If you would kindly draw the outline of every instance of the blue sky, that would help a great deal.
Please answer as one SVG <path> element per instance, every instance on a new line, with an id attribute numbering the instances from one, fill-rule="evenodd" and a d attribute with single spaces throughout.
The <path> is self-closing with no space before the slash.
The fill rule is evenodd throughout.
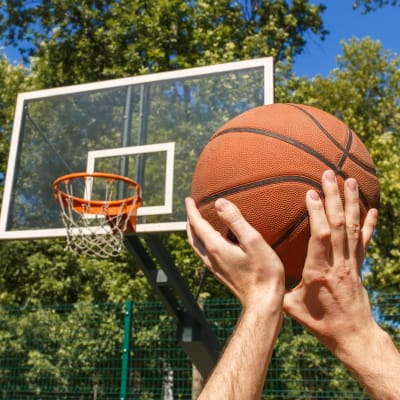
<path id="1" fill-rule="evenodd" d="M 323 18 L 325 22 L 325 27 L 330 33 L 325 41 L 321 41 L 308 35 L 307 44 L 302 54 L 296 58 L 295 63 L 294 72 L 298 75 L 305 75 L 311 77 L 319 74 L 326 76 L 331 70 L 337 66 L 336 61 L 336 56 L 343 53 L 340 43 L 342 39 L 347 40 L 353 37 L 357 37 L 361 39 L 368 36 L 375 40 L 381 41 L 382 45 L 385 49 L 389 49 L 400 55 L 400 7 L 392 7 L 388 6 L 365 15 L 361 15 L 360 11 L 352 9 L 352 0 L 332 0 L 326 2 L 327 8 L 323 14 Z"/>
<path id="2" fill-rule="evenodd" d="M 347 40 L 353 37 L 363 38 L 368 36 L 375 40 L 380 40 L 385 49 L 389 49 L 400 54 L 400 7 L 394 7 L 388 6 L 365 15 L 361 15 L 360 11 L 352 9 L 353 0 L 332 0 L 326 2 L 327 8 L 323 15 L 326 29 L 331 32 L 325 41 L 321 41 L 310 34 L 307 37 L 307 44 L 302 54 L 298 56 L 295 61 L 294 72 L 299 76 L 305 75 L 311 77 L 319 74 L 326 76 L 331 70 L 337 66 L 335 57 L 343 52 L 340 43 L 342 39 Z M 19 58 L 15 50 L 11 48 L 5 50 L 9 59 L 13 62 Z"/>

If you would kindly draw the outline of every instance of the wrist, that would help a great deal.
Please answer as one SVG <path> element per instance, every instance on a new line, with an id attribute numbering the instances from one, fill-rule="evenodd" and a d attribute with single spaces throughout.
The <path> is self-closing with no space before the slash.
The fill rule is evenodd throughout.
<path id="1" fill-rule="evenodd" d="M 366 329 L 365 329 L 340 342 L 338 342 L 334 349 L 331 349 L 334 354 L 343 364 L 352 369 L 359 363 L 365 364 L 368 359 L 370 359 L 372 364 L 381 353 L 382 349 L 387 349 L 389 344 L 393 345 L 390 336 L 383 330 L 379 326 L 374 320 Z"/>
<path id="2" fill-rule="evenodd" d="M 376 324 L 369 335 L 364 337 L 360 337 L 354 341 L 352 347 L 348 341 L 346 346 L 338 347 L 336 355 L 350 371 L 362 386 L 373 399 L 388 400 L 395 400 L 400 398 L 400 386 L 398 383 L 398 376 L 400 369 L 400 354 L 390 336 Z"/>
<path id="3" fill-rule="evenodd" d="M 284 291 L 279 285 L 273 286 L 269 285 L 268 287 L 264 288 L 254 291 L 245 298 L 242 302 L 242 306 L 243 312 L 253 312 L 261 316 L 266 319 L 271 319 L 274 315 L 279 318 L 280 318 L 283 313 L 283 307 Z"/>
<path id="4" fill-rule="evenodd" d="M 258 326 L 258 335 L 264 336 L 263 341 L 266 343 L 276 340 L 282 325 L 283 317 L 283 295 L 281 300 L 279 296 L 269 296 L 264 294 L 264 296 L 254 297 L 242 307 L 242 311 L 240 320 L 252 326 Z M 272 351 L 272 346 L 270 350 Z"/>

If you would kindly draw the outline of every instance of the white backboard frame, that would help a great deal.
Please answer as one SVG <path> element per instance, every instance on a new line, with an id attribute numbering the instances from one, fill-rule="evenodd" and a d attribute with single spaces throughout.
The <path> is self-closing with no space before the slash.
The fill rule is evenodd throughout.
<path id="1" fill-rule="evenodd" d="M 166 152 L 165 175 L 165 189 L 164 204 L 156 206 L 143 206 L 138 208 L 137 215 L 139 216 L 168 214 L 172 212 L 173 191 L 174 171 L 174 160 L 175 142 L 169 142 L 165 143 L 147 145 L 133 146 L 92 151 L 88 152 L 87 167 L 86 172 L 91 173 L 96 172 L 95 164 L 98 159 L 103 158 L 125 156 L 161 152 Z"/>
<path id="2" fill-rule="evenodd" d="M 200 67 L 119 79 L 36 91 L 18 94 L 14 122 L 4 189 L 0 220 L 0 239 L 29 239 L 59 237 L 66 237 L 66 232 L 65 228 L 20 230 L 7 230 L 7 225 L 10 209 L 9 205 L 12 197 L 14 177 L 18 162 L 17 158 L 20 144 L 21 121 L 25 102 L 29 100 L 91 91 L 110 88 L 182 78 L 200 77 L 207 74 L 238 71 L 239 70 L 263 67 L 264 73 L 264 104 L 272 104 L 274 100 L 274 81 L 273 60 L 272 56 L 258 59 L 234 62 L 210 66 Z M 147 232 L 185 231 L 186 227 L 186 221 L 169 222 L 138 224 L 137 233 Z M 147 215 L 167 212 L 171 207 L 170 191 L 165 196 L 165 203 L 151 210 L 151 206 L 139 209 L 138 215 Z M 88 152 L 92 164 L 96 158 L 102 156 L 101 151 Z M 166 182 L 166 189 L 169 190 L 173 184 L 173 173 L 170 181 Z M 171 143 L 162 151 L 166 151 L 171 156 Z M 103 153 L 105 157 L 116 149 L 109 152 L 106 148 Z M 167 163 L 166 167 L 168 170 L 172 167 Z M 128 152 L 133 149 L 124 148 Z M 163 144 L 157 144 L 163 148 Z"/>

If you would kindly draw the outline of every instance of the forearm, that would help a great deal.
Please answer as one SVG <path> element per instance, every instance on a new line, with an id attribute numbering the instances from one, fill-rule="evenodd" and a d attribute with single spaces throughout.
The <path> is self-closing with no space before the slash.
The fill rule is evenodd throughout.
<path id="1" fill-rule="evenodd" d="M 260 398 L 265 378 L 275 342 L 281 326 L 282 318 L 282 304 L 275 305 L 270 302 L 261 302 L 243 311 L 235 331 L 226 348 L 217 366 L 200 396 L 198 400 L 238 400 L 255 400 Z"/>
<path id="2" fill-rule="evenodd" d="M 395 400 L 400 399 L 400 353 L 387 333 L 376 325 L 369 335 L 353 342 L 349 342 L 346 346 L 336 349 L 335 354 L 338 358 L 345 365 L 373 399 L 386 400 Z"/>

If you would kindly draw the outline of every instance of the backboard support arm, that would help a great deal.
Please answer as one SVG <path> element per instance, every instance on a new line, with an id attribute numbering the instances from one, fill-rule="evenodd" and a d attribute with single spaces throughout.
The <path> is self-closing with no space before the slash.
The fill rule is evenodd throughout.
<path id="1" fill-rule="evenodd" d="M 143 145 L 147 143 L 148 124 L 149 104 L 149 84 L 144 83 L 140 87 L 139 117 L 138 129 L 137 136 L 137 146 Z M 137 159 L 135 177 L 136 181 L 143 187 L 144 185 L 145 167 L 144 156 L 143 154 L 139 154 Z"/>
<path id="2" fill-rule="evenodd" d="M 208 376 L 216 365 L 221 349 L 217 338 L 200 307 L 179 272 L 172 258 L 158 235 L 141 235 L 148 248 L 148 251 L 136 235 L 126 235 L 124 240 L 128 250 L 139 263 L 144 274 L 169 313 L 174 319 L 178 326 L 177 331 L 177 339 L 185 352 L 204 378 Z M 159 267 L 155 263 L 151 255 L 157 260 Z"/>

